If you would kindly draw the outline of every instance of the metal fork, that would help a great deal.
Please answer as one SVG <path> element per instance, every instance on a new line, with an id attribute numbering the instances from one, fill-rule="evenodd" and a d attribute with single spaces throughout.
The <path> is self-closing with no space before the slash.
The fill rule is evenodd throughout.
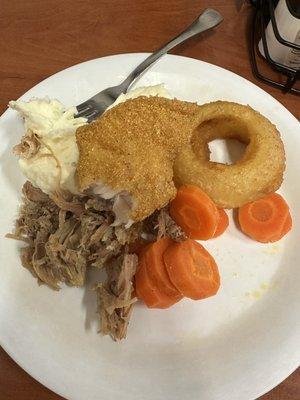
<path id="1" fill-rule="evenodd" d="M 160 58 L 176 46 L 182 43 L 188 39 L 198 34 L 214 27 L 221 23 L 223 19 L 222 15 L 214 9 L 208 8 L 184 31 L 148 57 L 131 72 L 130 74 L 120 85 L 108 88 L 102 91 L 76 107 L 78 112 L 74 117 L 85 117 L 90 122 L 102 114 L 110 105 L 114 103 L 118 96 L 123 93 L 126 93 L 131 84 L 147 69 L 155 63 Z"/>

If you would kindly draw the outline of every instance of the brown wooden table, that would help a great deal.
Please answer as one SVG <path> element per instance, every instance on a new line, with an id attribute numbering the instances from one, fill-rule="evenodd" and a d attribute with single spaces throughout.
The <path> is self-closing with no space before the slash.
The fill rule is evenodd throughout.
<path id="1" fill-rule="evenodd" d="M 179 32 L 195 18 L 204 7 L 216 7 L 223 15 L 225 20 L 215 34 L 205 34 L 200 38 L 195 38 L 177 48 L 173 53 L 207 61 L 233 71 L 257 84 L 276 98 L 299 119 L 300 115 L 299 97 L 282 93 L 256 81 L 252 76 L 248 54 L 247 39 L 252 10 L 250 6 L 244 5 L 241 11 L 237 12 L 235 0 L 83 0 L 25 0 L 0 0 L 0 114 L 4 111 L 9 100 L 16 98 L 45 78 L 71 65 L 91 59 L 113 54 L 132 52 L 151 52 Z M 0 400 L 56 400 L 61 399 L 33 379 L 12 361 L 4 351 L 0 349 Z M 299 369 L 276 388 L 261 398 L 261 400 L 300 400 L 300 373 Z"/>

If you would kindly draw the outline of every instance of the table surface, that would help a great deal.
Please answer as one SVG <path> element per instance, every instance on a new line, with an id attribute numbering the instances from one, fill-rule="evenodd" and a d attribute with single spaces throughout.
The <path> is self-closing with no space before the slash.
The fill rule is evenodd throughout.
<path id="1" fill-rule="evenodd" d="M 236 6 L 237 0 L 164 0 L 160 1 L 154 0 L 49 0 L 45 1 L 35 0 L 1 0 L 0 15 L 0 114 L 5 111 L 9 100 L 16 99 L 29 89 L 45 78 L 69 66 L 91 59 L 113 54 L 132 52 L 152 52 L 160 45 L 167 41 L 189 24 L 205 7 L 214 7 L 221 12 L 225 20 L 218 28 L 215 34 L 205 34 L 201 37 L 195 38 L 175 49 L 173 53 L 206 61 L 230 70 L 250 80 L 271 94 L 299 119 L 300 115 L 299 97 L 281 92 L 255 80 L 252 74 L 248 53 L 248 35 L 253 11 L 250 5 L 245 4 L 239 12 Z M 12 361 L 0 347 L 0 400 L 31 400 L 35 399 L 50 400 L 62 399 L 38 383 Z M 276 388 L 259 399 L 261 400 L 300 400 L 300 371 L 299 369 Z"/>

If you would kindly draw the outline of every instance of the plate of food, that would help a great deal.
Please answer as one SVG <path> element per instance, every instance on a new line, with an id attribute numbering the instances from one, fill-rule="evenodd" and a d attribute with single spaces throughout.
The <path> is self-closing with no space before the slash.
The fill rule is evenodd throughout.
<path id="1" fill-rule="evenodd" d="M 61 71 L 37 85 L 10 106 L 0 119 L 1 238 L 0 243 L 1 268 L 0 291 L 0 343 L 12 358 L 33 377 L 52 390 L 68 399 L 117 398 L 121 400 L 180 399 L 231 400 L 254 399 L 269 390 L 289 375 L 299 364 L 300 335 L 299 300 L 299 221 L 300 205 L 298 149 L 300 145 L 300 123 L 275 99 L 248 81 L 219 67 L 189 58 L 167 55 L 141 78 L 135 85 L 98 119 L 88 124 L 84 118 L 75 118 L 75 106 L 104 88 L 118 84 L 147 54 L 123 54 L 89 61 Z"/>

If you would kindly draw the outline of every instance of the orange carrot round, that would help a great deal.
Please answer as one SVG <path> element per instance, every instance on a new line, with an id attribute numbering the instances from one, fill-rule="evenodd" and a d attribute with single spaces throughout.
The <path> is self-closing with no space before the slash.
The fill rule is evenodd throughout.
<path id="1" fill-rule="evenodd" d="M 223 234 L 227 228 L 229 224 L 229 219 L 227 213 L 223 210 L 225 209 L 218 209 L 219 213 L 219 219 L 217 227 L 215 232 L 213 238 L 215 238 Z"/>
<path id="2" fill-rule="evenodd" d="M 217 228 L 219 217 L 219 213 L 217 208 L 213 201 L 199 188 L 197 186 L 188 185 L 180 187 L 175 198 L 170 205 L 170 215 L 175 221 L 191 239 L 206 240 L 213 237 Z"/>
<path id="3" fill-rule="evenodd" d="M 275 242 L 281 239 L 282 238 L 291 230 L 292 226 L 292 219 L 290 214 L 289 212 L 284 223 L 282 229 L 280 233 L 276 235 L 271 238 L 270 242 Z"/>
<path id="4" fill-rule="evenodd" d="M 279 240 L 291 229 L 292 223 L 288 205 L 281 195 L 273 193 L 265 197 L 256 201 L 247 204 L 239 208 L 238 217 L 241 229 L 244 233 L 253 239 L 262 243 L 275 242 Z"/>
<path id="5" fill-rule="evenodd" d="M 148 268 L 145 261 L 143 255 L 139 261 L 139 267 L 137 272 L 135 276 L 135 289 L 137 297 L 145 303 L 148 308 L 158 308 L 162 309 L 167 308 L 171 306 L 176 303 L 179 299 L 172 298 L 165 294 L 151 279 L 148 274 Z"/>
<path id="6" fill-rule="evenodd" d="M 164 260 L 170 279 L 176 288 L 185 296 L 195 300 L 206 298 L 216 294 L 220 286 L 220 278 L 217 265 L 215 261 L 208 251 L 200 244 L 192 240 L 189 239 L 180 243 L 174 243 L 166 249 L 164 256 Z"/>
<path id="7" fill-rule="evenodd" d="M 180 293 L 175 287 L 172 283 L 167 272 L 165 264 L 164 265 L 163 255 L 166 250 L 170 245 L 174 243 L 172 239 L 166 237 L 159 240 L 149 245 L 148 245 L 147 249 L 144 254 L 144 259 L 146 263 L 148 276 L 164 293 L 175 300 L 178 299 L 178 301 L 183 297 Z"/>

